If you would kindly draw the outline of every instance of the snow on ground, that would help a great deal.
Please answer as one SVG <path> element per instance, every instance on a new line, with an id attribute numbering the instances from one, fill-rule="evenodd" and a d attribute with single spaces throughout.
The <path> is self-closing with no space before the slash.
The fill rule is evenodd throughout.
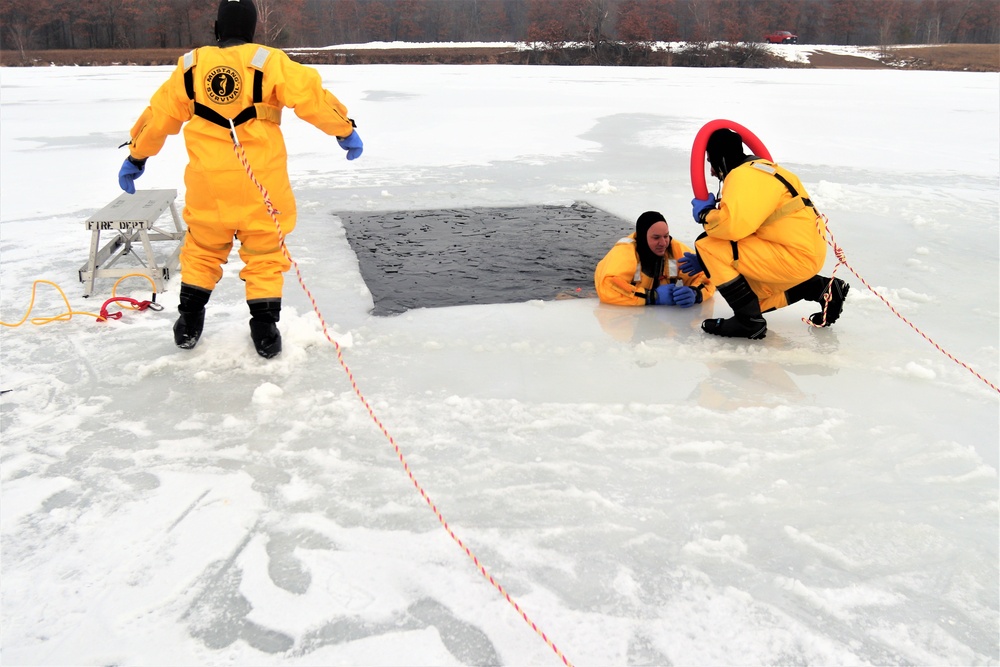
<path id="1" fill-rule="evenodd" d="M 288 244 L 366 399 L 400 449 L 397 453 L 358 400 L 294 277 L 285 283 L 284 354 L 269 362 L 253 354 L 235 253 L 212 299 L 204 338 L 193 352 L 177 350 L 170 339 L 179 278 L 157 299 L 168 308 L 98 325 L 89 317 L 2 330 L 0 513 L 3 664 L 367 664 L 559 664 L 559 656 L 482 575 L 439 523 L 400 464 L 400 456 L 452 529 L 539 629 L 573 664 L 996 664 L 998 650 L 998 393 L 902 323 L 843 266 L 837 271 L 853 285 L 843 319 L 832 329 L 811 330 L 799 321 L 812 310 L 801 304 L 770 314 L 767 339 L 741 342 L 707 337 L 698 330 L 700 319 L 730 312 L 718 298 L 691 310 L 615 308 L 587 299 L 418 310 L 378 319 L 336 212 L 588 202 L 629 221 L 648 208 L 663 211 L 679 239 L 694 240 L 688 160 L 694 133 L 712 118 L 730 118 L 755 131 L 778 161 L 801 175 L 854 269 L 946 351 L 997 383 L 1000 262 L 1000 79 L 994 74 L 874 71 L 488 66 L 323 66 L 325 83 L 350 107 L 366 146 L 362 159 L 348 163 L 334 141 L 286 113 L 284 125 L 301 216 Z M 82 220 L 118 196 L 119 145 L 169 67 L 0 69 L 0 318 L 9 323 L 23 317 L 36 279 L 61 284 L 75 310 L 95 310 L 110 293 L 110 280 L 88 302 L 76 277 L 90 242 Z M 137 185 L 183 190 L 184 145 L 173 137 Z M 35 315 L 63 310 L 54 289 L 41 285 Z M 149 286 L 136 279 L 118 292 L 146 300 Z M 609 248 L 626 228 L 606 230 Z"/>
<path id="2" fill-rule="evenodd" d="M 857 57 L 878 60 L 881 49 L 876 46 L 826 45 L 792 44 L 764 44 L 773 53 L 791 62 L 810 63 L 813 55 L 820 53 Z M 898 47 L 902 49 L 911 47 Z"/>
<path id="3" fill-rule="evenodd" d="M 374 42 L 331 45 L 326 47 L 302 49 L 295 49 L 304 51 L 315 50 L 361 50 L 436 49 L 466 47 L 525 49 L 530 48 L 527 42 L 479 42 L 475 43 L 453 42 L 432 42 L 376 41 Z M 772 52 L 794 62 L 809 62 L 809 56 L 818 51 L 838 55 L 845 55 L 877 59 L 879 47 L 847 45 L 770 44 L 763 44 Z M 684 48 L 690 44 L 686 42 L 660 42 L 652 42 L 653 48 L 659 50 L 676 50 Z M 914 48 L 908 46 L 898 48 Z"/>

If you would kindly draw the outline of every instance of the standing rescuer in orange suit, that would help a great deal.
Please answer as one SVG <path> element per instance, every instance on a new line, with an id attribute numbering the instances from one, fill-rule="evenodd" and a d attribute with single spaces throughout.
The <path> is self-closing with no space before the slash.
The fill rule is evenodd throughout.
<path id="1" fill-rule="evenodd" d="M 180 256 L 182 279 L 178 318 L 173 328 L 175 343 L 184 350 L 195 347 L 202 333 L 206 306 L 231 252 L 234 237 L 240 242 L 239 253 L 246 266 L 239 274 L 244 281 L 250 314 L 250 333 L 257 353 L 268 359 L 281 352 L 281 337 L 276 325 L 280 317 L 284 276 L 291 264 L 282 251 L 279 235 L 262 197 L 234 150 L 234 132 L 258 181 L 266 188 L 284 236 L 292 232 L 296 221 L 296 206 L 287 171 L 287 154 L 279 125 L 282 108 L 291 107 L 297 116 L 337 139 L 350 161 L 360 156 L 364 146 L 343 104 L 324 88 L 317 70 L 291 61 L 284 52 L 253 43 L 258 14 L 252 0 L 221 0 L 215 26 L 216 46 L 202 47 L 184 55 L 169 79 L 157 91 L 131 131 L 130 152 L 119 173 L 119 183 L 124 191 L 135 194 L 134 179 L 142 175 L 147 157 L 158 154 L 168 135 L 179 133 L 182 126 L 189 160 L 185 173 L 186 194 L 183 215 L 188 228 Z"/>
<path id="2" fill-rule="evenodd" d="M 826 310 L 810 315 L 810 321 L 817 326 L 829 326 L 839 319 L 849 287 L 846 282 L 817 275 L 826 259 L 825 225 L 816 226 L 818 214 L 798 177 L 772 162 L 744 153 L 741 135 L 728 129 L 718 129 L 710 135 L 706 149 L 713 175 L 724 182 L 719 202 L 711 192 L 707 199 L 693 199 L 693 217 L 706 230 L 695 241 L 696 254 L 688 253 L 678 263 L 688 274 L 704 270 L 734 312 L 733 317 L 704 320 L 701 327 L 705 332 L 721 336 L 760 339 L 765 337 L 767 326 L 762 313 L 789 305 L 803 299 L 823 304 L 829 299 Z"/>

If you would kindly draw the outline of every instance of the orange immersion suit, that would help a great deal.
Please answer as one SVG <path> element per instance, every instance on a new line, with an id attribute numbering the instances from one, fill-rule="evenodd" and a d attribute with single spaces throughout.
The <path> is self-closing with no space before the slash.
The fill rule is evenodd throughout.
<path id="1" fill-rule="evenodd" d="M 317 70 L 294 62 L 284 52 L 250 43 L 227 47 L 206 46 L 183 55 L 169 79 L 157 91 L 131 131 L 130 153 L 137 161 L 158 154 L 168 135 L 179 133 L 182 126 L 189 159 L 185 172 L 186 195 L 183 216 L 188 227 L 180 257 L 183 282 L 211 292 L 222 276 L 222 265 L 227 262 L 235 236 L 240 242 L 239 254 L 246 266 L 239 274 L 246 283 L 246 301 L 280 298 L 289 261 L 282 252 L 278 233 L 261 196 L 235 152 L 229 121 L 235 118 L 235 132 L 258 182 L 264 186 L 278 218 L 283 236 L 293 231 L 296 220 L 296 206 L 287 171 L 287 153 L 279 125 L 282 107 L 292 107 L 296 115 L 329 135 L 346 138 L 355 128 L 344 105 L 325 88 Z"/>
<path id="2" fill-rule="evenodd" d="M 760 301 L 761 312 L 788 306 L 785 291 L 816 275 L 824 266 L 826 255 L 825 227 L 798 176 L 771 162 L 756 157 L 735 168 L 724 177 L 719 209 L 708 212 L 705 221 L 705 233 L 697 239 L 695 245 L 706 271 L 715 285 L 724 285 L 742 274 Z"/>
<path id="3" fill-rule="evenodd" d="M 629 236 L 618 241 L 598 264 L 595 271 L 595 287 L 600 300 L 607 304 L 643 306 L 648 303 L 647 292 L 653 288 L 654 277 L 641 272 L 639 255 L 636 246 L 636 235 L 633 231 Z M 682 257 L 685 252 L 691 252 L 690 248 L 672 237 L 664 258 L 664 275 L 659 277 L 659 284 L 678 283 L 691 287 L 701 294 L 701 300 L 709 299 L 716 290 L 703 273 L 692 276 L 680 271 L 676 266 L 676 259 Z"/>

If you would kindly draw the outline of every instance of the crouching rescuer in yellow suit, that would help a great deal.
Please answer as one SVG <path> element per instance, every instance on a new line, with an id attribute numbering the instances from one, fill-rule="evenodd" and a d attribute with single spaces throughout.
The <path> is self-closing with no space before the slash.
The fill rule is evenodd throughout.
<path id="1" fill-rule="evenodd" d="M 714 195 L 692 201 L 693 218 L 706 230 L 695 241 L 696 254 L 688 253 L 678 262 L 681 269 L 690 274 L 704 271 L 734 312 L 733 317 L 704 320 L 703 331 L 720 336 L 759 339 L 766 337 L 767 323 L 761 314 L 803 300 L 828 304 L 825 309 L 809 317 L 815 326 L 830 326 L 840 317 L 849 286 L 846 282 L 818 275 L 826 260 L 825 228 L 798 177 L 772 162 L 744 153 L 741 135 L 729 129 L 718 129 L 710 135 L 706 149 L 713 176 L 723 181 L 721 196 L 717 202 Z"/>
<path id="2" fill-rule="evenodd" d="M 252 0 L 221 0 L 214 30 L 218 45 L 202 47 L 184 55 L 131 130 L 130 151 L 118 175 L 122 190 L 135 194 L 134 180 L 143 174 L 146 159 L 159 153 L 168 135 L 179 133 L 182 127 L 189 160 L 185 173 L 186 194 L 183 215 L 188 228 L 180 255 L 182 282 L 174 338 L 178 348 L 193 349 L 202 334 L 207 304 L 232 249 L 234 237 L 240 242 L 239 253 L 246 266 L 241 272 L 250 313 L 250 332 L 257 354 L 269 359 L 281 352 L 281 337 L 276 325 L 279 320 L 284 277 L 291 264 L 282 251 L 278 231 L 260 193 L 234 149 L 234 132 L 259 183 L 266 189 L 284 236 L 294 229 L 297 211 L 287 171 L 287 154 L 279 125 L 282 108 L 291 107 L 297 116 L 337 139 L 350 161 L 360 156 L 364 146 L 343 104 L 323 86 L 317 70 L 294 62 L 283 52 L 253 43 L 258 14 Z"/>

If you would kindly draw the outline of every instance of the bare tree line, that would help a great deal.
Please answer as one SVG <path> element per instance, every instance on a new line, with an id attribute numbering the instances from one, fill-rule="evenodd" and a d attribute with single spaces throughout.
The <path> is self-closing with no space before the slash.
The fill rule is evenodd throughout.
<path id="1" fill-rule="evenodd" d="M 548 44 L 674 41 L 758 42 L 774 29 L 796 32 L 801 43 L 871 45 L 959 43 L 1000 43 L 1000 4 L 995 0 L 256 0 L 259 16 L 257 41 L 280 47 L 313 47 L 379 41 L 433 42 L 531 42 Z M 0 47 L 5 49 L 186 48 L 212 42 L 216 0 L 0 0 Z"/>

